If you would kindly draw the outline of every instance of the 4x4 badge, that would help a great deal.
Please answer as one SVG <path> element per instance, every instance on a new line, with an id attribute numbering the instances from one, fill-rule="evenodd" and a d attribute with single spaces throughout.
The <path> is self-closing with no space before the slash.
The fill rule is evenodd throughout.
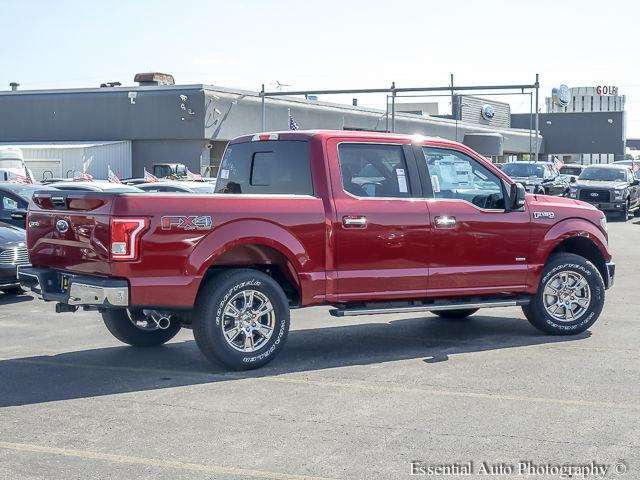
<path id="1" fill-rule="evenodd" d="M 165 216 L 161 217 L 161 226 L 162 230 L 170 230 L 174 229 L 187 230 L 210 230 L 212 227 L 212 220 L 211 216 L 206 215 L 202 216 Z"/>

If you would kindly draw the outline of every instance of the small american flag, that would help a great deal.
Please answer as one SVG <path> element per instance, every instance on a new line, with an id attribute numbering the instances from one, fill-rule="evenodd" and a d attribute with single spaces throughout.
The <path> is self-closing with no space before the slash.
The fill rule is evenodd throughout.
<path id="1" fill-rule="evenodd" d="M 147 171 L 145 167 L 144 169 L 144 180 L 147 182 L 158 182 L 159 180 L 156 176 Z"/>
<path id="2" fill-rule="evenodd" d="M 73 178 L 73 181 L 91 181 L 93 180 L 93 176 L 91 174 L 84 172 L 82 172 Z"/>
<path id="3" fill-rule="evenodd" d="M 291 113 L 291 109 L 288 109 L 288 116 L 289 130 L 300 130 L 300 128 Z"/>
<path id="4" fill-rule="evenodd" d="M 187 167 L 186 172 L 186 176 L 187 180 L 192 181 L 201 181 L 202 179 L 202 175 L 191 172 Z"/>
<path id="5" fill-rule="evenodd" d="M 122 183 L 116 174 L 114 173 L 109 164 L 108 169 L 108 181 L 112 183 Z"/>
<path id="6" fill-rule="evenodd" d="M 564 162 L 558 157 L 554 157 L 554 163 L 556 167 L 559 170 L 563 165 L 564 167 Z"/>

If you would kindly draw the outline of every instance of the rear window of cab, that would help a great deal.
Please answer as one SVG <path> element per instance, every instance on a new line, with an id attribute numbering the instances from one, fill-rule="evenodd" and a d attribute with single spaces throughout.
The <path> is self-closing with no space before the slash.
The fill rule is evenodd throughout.
<path id="1" fill-rule="evenodd" d="M 309 156 L 309 141 L 285 140 L 275 140 L 273 141 L 261 141 L 230 144 L 225 151 L 221 164 L 216 185 L 216 193 L 249 194 L 282 194 L 313 195 L 313 190 Z"/>

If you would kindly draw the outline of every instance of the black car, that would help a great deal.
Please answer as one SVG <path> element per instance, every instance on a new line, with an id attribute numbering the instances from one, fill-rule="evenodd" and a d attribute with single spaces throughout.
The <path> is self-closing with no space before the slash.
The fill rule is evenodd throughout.
<path id="1" fill-rule="evenodd" d="M 0 221 L 9 224 L 23 228 L 25 228 L 26 215 L 29 202 L 35 192 L 42 190 L 55 190 L 51 187 L 37 184 L 27 184 L 4 182 L 0 182 Z"/>
<path id="2" fill-rule="evenodd" d="M 574 177 L 577 178 L 581 174 L 585 167 L 584 165 L 578 164 L 563 164 L 559 169 L 559 174 L 565 176 L 568 178 Z"/>
<path id="3" fill-rule="evenodd" d="M 568 195 L 569 190 L 569 179 L 561 175 L 555 165 L 550 162 L 535 162 L 517 161 L 508 163 L 502 165 L 502 170 L 515 181 L 524 185 L 526 191 L 531 193 L 562 196 Z"/>
<path id="4" fill-rule="evenodd" d="M 18 227 L 0 222 L 0 290 L 6 293 L 19 293 L 22 291 L 16 277 L 17 266 L 29 264 L 28 255 L 25 238 L 25 230 Z"/>
<path id="5" fill-rule="evenodd" d="M 603 164 L 601 165 L 593 165 L 586 167 L 578 178 L 576 182 L 572 183 L 570 189 L 570 197 L 578 199 L 592 204 L 601 210 L 607 212 L 617 212 L 626 220 L 630 213 L 640 214 L 640 181 L 634 177 L 632 170 L 627 165 L 611 164 Z"/>

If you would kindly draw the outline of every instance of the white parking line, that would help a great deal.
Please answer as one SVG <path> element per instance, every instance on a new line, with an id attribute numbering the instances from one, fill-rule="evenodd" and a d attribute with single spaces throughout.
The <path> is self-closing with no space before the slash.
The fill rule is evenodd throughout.
<path id="1" fill-rule="evenodd" d="M 129 456 L 82 450 L 68 449 L 21 443 L 0 442 L 0 448 L 18 452 L 39 453 L 91 460 L 96 460 L 120 464 L 139 465 L 175 469 L 194 472 L 200 472 L 213 475 L 231 475 L 243 478 L 260 478 L 278 480 L 333 480 L 326 477 L 321 477 L 291 474 L 268 471 L 219 466 L 186 462 L 140 457 Z"/>

